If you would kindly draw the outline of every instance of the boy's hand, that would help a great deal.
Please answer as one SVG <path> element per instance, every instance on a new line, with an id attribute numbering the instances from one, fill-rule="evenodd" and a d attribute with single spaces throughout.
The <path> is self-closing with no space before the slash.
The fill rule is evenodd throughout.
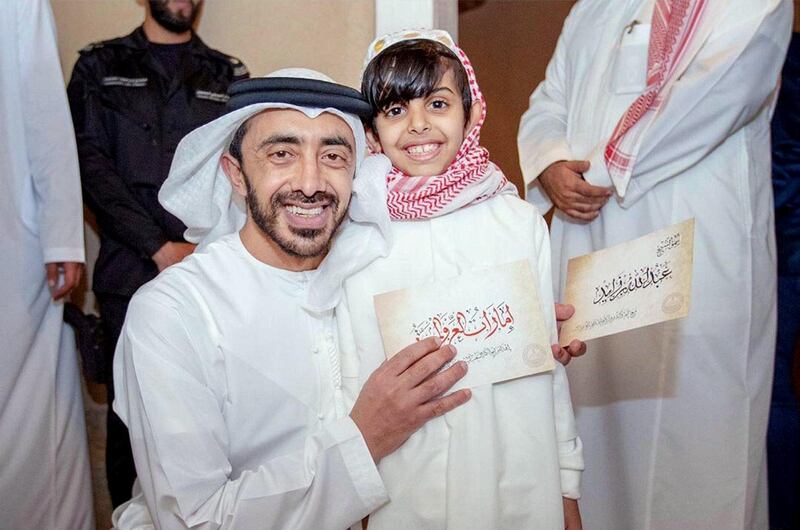
<path id="1" fill-rule="evenodd" d="M 562 497 L 563 502 L 563 506 L 565 526 L 565 530 L 582 530 L 582 524 L 581 517 L 577 500 Z"/>
<path id="2" fill-rule="evenodd" d="M 570 362 L 573 357 L 577 357 L 585 354 L 587 349 L 585 343 L 574 338 L 565 348 L 557 344 L 553 344 L 552 349 L 555 359 L 565 366 Z M 567 304 L 563 304 L 555 303 L 555 311 L 557 323 L 557 328 L 559 332 L 564 321 L 572 317 L 575 311 L 574 306 Z"/>
<path id="3" fill-rule="evenodd" d="M 353 407 L 350 416 L 359 429 L 376 463 L 402 445 L 410 435 L 431 419 L 442 415 L 466 402 L 472 394 L 468 389 L 462 389 L 444 396 L 456 382 L 466 375 L 468 365 L 461 360 L 443 371 L 439 370 L 456 356 L 455 348 L 450 345 L 441 347 L 441 340 L 430 337 L 405 348 L 379 366 L 370 376 L 364 385 Z"/>

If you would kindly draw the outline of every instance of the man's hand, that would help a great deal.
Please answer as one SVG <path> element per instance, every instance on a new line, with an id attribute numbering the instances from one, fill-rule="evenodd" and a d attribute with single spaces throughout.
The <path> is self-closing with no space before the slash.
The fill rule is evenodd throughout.
<path id="1" fill-rule="evenodd" d="M 578 357 L 586 353 L 587 348 L 585 343 L 574 338 L 565 348 L 556 343 L 551 346 L 553 354 L 557 361 L 566 366 L 570 362 L 573 357 Z M 575 311 L 574 306 L 567 304 L 563 304 L 555 303 L 555 311 L 557 323 L 557 328 L 560 333 L 563 322 L 567 320 L 573 316 Z"/>
<path id="2" fill-rule="evenodd" d="M 53 300 L 58 300 L 63 298 L 73 290 L 79 284 L 83 268 L 83 264 L 78 262 L 54 262 L 45 264 L 47 283 L 50 289 Z M 59 277 L 59 273 L 63 273 L 63 283 L 58 286 Z"/>
<path id="3" fill-rule="evenodd" d="M 581 517 L 577 500 L 569 499 L 565 497 L 562 497 L 564 514 L 565 530 L 582 530 L 582 524 Z"/>
<path id="4" fill-rule="evenodd" d="M 441 341 L 433 336 L 408 346 L 379 366 L 367 380 L 352 409 L 350 416 L 361 432 L 376 463 L 402 445 L 410 435 L 431 419 L 440 416 L 466 402 L 472 394 L 468 389 L 462 389 L 442 397 L 467 371 L 467 364 L 461 361 L 438 373 L 441 367 L 455 357 L 456 351 L 451 345 L 440 347 Z"/>
<path id="5" fill-rule="evenodd" d="M 193 252 L 196 247 L 194 244 L 182 242 L 167 242 L 151 257 L 156 264 L 159 272 L 172 265 L 181 261 L 187 256 Z"/>
<path id="6" fill-rule="evenodd" d="M 539 175 L 538 179 L 547 195 L 556 207 L 571 217 L 582 220 L 589 221 L 595 219 L 612 194 L 611 190 L 603 187 L 594 186 L 584 181 L 581 175 L 591 167 L 589 161 L 572 160 L 574 161 L 559 161 L 550 165 Z"/>

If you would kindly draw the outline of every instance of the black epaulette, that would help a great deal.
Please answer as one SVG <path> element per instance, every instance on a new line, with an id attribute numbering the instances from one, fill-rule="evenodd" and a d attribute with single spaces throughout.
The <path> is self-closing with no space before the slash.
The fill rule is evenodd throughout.
<path id="1" fill-rule="evenodd" d="M 249 71 L 246 65 L 242 61 L 237 58 L 232 56 L 228 56 L 228 58 L 233 67 L 233 75 L 236 77 L 240 77 L 244 76 L 249 75 Z"/>
<path id="2" fill-rule="evenodd" d="M 246 65 L 241 60 L 236 57 L 228 55 L 212 48 L 208 48 L 207 53 L 215 58 L 229 63 L 233 69 L 233 77 L 240 77 L 250 74 Z"/>

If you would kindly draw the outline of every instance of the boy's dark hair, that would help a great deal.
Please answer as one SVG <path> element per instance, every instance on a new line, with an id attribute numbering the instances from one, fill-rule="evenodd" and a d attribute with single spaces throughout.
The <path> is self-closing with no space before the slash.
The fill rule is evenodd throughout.
<path id="1" fill-rule="evenodd" d="M 437 86 L 447 71 L 452 69 L 454 73 L 455 83 L 460 92 L 465 116 L 465 125 L 469 120 L 472 101 L 468 78 L 463 66 L 457 56 L 443 44 L 429 39 L 413 39 L 396 43 L 388 47 L 371 60 L 363 74 L 361 87 L 362 93 L 373 108 L 373 115 L 365 124 L 374 130 L 374 122 L 376 115 L 391 105 L 399 102 L 406 103 L 413 99 L 428 96 Z"/>

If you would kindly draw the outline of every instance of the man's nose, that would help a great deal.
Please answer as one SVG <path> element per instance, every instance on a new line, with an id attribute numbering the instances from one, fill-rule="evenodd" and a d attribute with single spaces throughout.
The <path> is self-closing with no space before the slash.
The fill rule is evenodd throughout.
<path id="1" fill-rule="evenodd" d="M 325 179 L 318 162 L 314 156 L 309 158 L 304 158 L 300 163 L 299 172 L 293 183 L 293 189 L 301 192 L 307 197 L 311 197 L 319 191 L 325 191 Z"/>
<path id="2" fill-rule="evenodd" d="M 430 129 L 430 125 L 427 114 L 424 108 L 409 107 L 408 112 L 409 120 L 408 131 L 420 134 L 426 132 Z"/>

